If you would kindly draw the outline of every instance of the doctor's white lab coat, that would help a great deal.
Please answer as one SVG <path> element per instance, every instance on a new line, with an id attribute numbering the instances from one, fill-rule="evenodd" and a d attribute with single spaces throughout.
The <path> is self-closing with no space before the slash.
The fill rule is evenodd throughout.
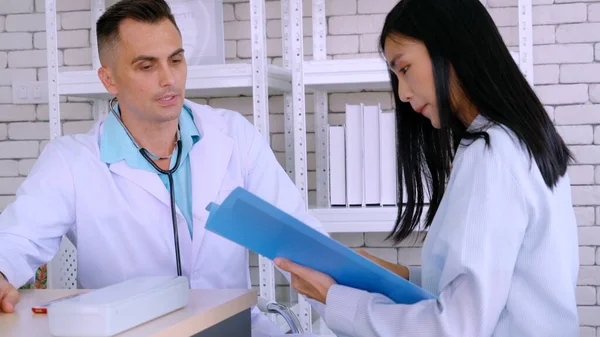
<path id="1" fill-rule="evenodd" d="M 50 261 L 57 252 L 62 235 L 66 234 L 77 247 L 78 271 L 78 283 L 81 288 L 99 288 L 139 276 L 156 275 L 177 275 L 169 193 L 156 173 L 130 168 L 124 161 L 109 165 L 98 159 L 103 123 L 101 119 L 88 133 L 61 137 L 48 144 L 17 193 L 17 199 L 7 207 L 0 216 L 0 270 L 14 286 L 19 287 L 31 279 L 39 266 Z M 177 215 L 182 268 L 183 274 L 188 277 L 192 288 L 250 288 L 250 277 L 247 250 L 204 229 L 208 213 L 205 208 L 211 202 L 219 203 L 235 188 L 240 185 L 324 233 L 322 226 L 306 212 L 305 205 L 296 187 L 279 164 L 264 137 L 239 113 L 197 104 L 187 100 L 185 104 L 191 108 L 201 139 L 190 151 L 192 181 L 193 241 L 190 237 L 186 220 L 178 208 Z M 253 314 L 253 325 L 258 313 L 255 307 Z M 315 309 L 323 313 L 323 307 L 316 305 Z"/>

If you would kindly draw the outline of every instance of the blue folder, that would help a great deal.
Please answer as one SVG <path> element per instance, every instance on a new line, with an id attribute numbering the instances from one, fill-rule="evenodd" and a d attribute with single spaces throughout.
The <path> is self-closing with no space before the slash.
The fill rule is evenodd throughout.
<path id="1" fill-rule="evenodd" d="M 402 304 L 410 304 L 427 299 L 436 299 L 434 295 L 382 267 L 300 221 L 243 188 L 235 188 L 221 205 L 211 203 L 207 208 L 210 214 L 205 228 L 258 254 L 271 259 L 281 257 L 329 275 L 339 284 L 375 293 L 383 294 L 395 302 Z"/>

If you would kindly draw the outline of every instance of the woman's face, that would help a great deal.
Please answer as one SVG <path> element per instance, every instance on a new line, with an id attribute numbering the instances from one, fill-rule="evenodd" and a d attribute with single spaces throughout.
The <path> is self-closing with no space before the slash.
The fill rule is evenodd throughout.
<path id="1" fill-rule="evenodd" d="M 439 129 L 440 123 L 432 64 L 427 48 L 422 42 L 410 39 L 397 35 L 391 35 L 386 39 L 384 50 L 385 57 L 389 67 L 398 78 L 398 95 L 400 100 L 410 104 L 415 112 L 421 114 L 430 120 L 433 127 Z M 449 75 L 450 104 L 456 113 L 456 117 L 466 126 L 470 125 L 478 113 L 477 109 L 466 96 L 452 66 L 450 66 Z"/>
<path id="2" fill-rule="evenodd" d="M 429 119 L 434 128 L 440 128 L 439 111 L 437 105 L 436 94 L 431 60 L 428 52 L 424 44 L 418 41 L 408 39 L 397 35 L 391 35 L 385 40 L 384 54 L 389 67 L 397 77 L 398 81 L 398 93 L 399 98 L 402 102 L 409 103 L 414 111 L 421 114 Z"/>

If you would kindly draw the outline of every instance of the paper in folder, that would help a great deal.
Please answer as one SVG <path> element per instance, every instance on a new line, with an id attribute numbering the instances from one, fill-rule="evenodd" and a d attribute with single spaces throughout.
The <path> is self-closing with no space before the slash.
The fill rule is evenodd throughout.
<path id="1" fill-rule="evenodd" d="M 380 266 L 300 221 L 246 190 L 242 188 L 237 188 L 231 192 L 221 205 L 211 203 L 207 208 L 210 214 L 205 228 L 258 254 L 271 259 L 281 257 L 329 275 L 339 284 L 371 292 L 383 294 L 395 302 L 403 304 L 411 304 L 426 299 L 435 299 L 435 296 L 414 284 Z"/>

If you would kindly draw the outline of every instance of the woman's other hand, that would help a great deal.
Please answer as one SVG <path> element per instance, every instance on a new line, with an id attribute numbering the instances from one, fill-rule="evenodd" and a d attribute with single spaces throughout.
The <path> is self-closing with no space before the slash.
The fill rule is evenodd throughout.
<path id="1" fill-rule="evenodd" d="M 389 262 L 379 258 L 367 252 L 363 249 L 357 249 L 356 252 L 366 258 L 389 270 L 394 273 L 408 280 L 409 276 L 409 269 L 405 266 Z"/>

